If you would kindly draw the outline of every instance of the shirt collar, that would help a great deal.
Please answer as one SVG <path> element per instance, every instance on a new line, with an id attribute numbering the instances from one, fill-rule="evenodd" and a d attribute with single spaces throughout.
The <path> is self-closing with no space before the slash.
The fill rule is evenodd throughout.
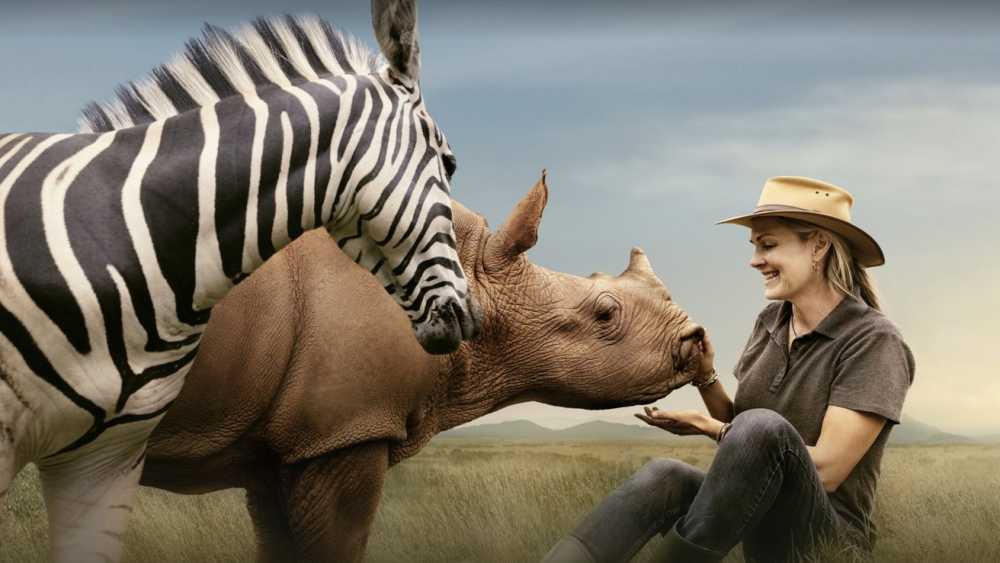
<path id="1" fill-rule="evenodd" d="M 834 339 L 843 333 L 851 324 L 852 320 L 857 319 L 868 307 L 864 302 L 853 296 L 845 296 L 841 301 L 812 331 Z M 783 301 L 767 324 L 768 331 L 773 335 L 785 325 L 791 317 L 792 305 L 790 301 Z"/>
<path id="2" fill-rule="evenodd" d="M 782 301 L 779 307 L 776 307 L 770 319 L 767 323 L 767 329 L 769 333 L 773 335 L 776 334 L 787 321 L 791 312 L 791 302 L 787 301 Z"/>

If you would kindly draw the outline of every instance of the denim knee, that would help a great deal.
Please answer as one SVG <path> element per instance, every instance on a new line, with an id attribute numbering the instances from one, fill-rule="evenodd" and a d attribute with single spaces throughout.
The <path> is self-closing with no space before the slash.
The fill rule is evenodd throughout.
<path id="1" fill-rule="evenodd" d="M 700 482 L 701 478 L 701 474 L 699 470 L 693 467 L 688 464 L 672 458 L 654 458 L 649 461 L 639 469 L 635 475 L 636 479 L 643 480 L 650 480 L 656 482 L 662 482 L 666 481 L 675 482 L 695 481 Z"/>
<path id="2" fill-rule="evenodd" d="M 731 428 L 727 433 L 723 443 L 739 443 L 744 447 L 750 447 L 766 449 L 788 444 L 788 440 L 800 439 L 796 430 L 783 416 L 769 409 L 757 408 L 743 411 L 733 419 Z"/>
<path id="3" fill-rule="evenodd" d="M 631 554 L 646 541 L 654 534 L 667 531 L 680 516 L 687 511 L 697 494 L 703 479 L 702 471 L 681 462 L 669 459 L 654 459 L 646 464 L 613 491 L 578 524 L 572 533 L 593 555 L 596 561 L 623 561 L 623 554 Z"/>
<path id="4" fill-rule="evenodd" d="M 704 474 L 696 468 L 675 459 L 663 458 L 657 458 L 649 461 L 634 474 L 625 485 L 632 492 L 641 493 L 647 502 L 666 510 L 680 509 L 687 506 L 695 496 L 702 482 Z"/>

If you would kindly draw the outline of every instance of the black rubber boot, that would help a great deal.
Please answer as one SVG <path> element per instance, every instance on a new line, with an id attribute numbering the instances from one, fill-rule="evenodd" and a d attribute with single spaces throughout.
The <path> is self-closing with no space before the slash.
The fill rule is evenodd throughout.
<path id="1" fill-rule="evenodd" d="M 556 544 L 550 550 L 543 559 L 541 563 L 597 563 L 595 558 L 581 541 L 574 536 L 570 535 L 563 538 Z"/>
<path id="2" fill-rule="evenodd" d="M 652 560 L 657 563 L 717 563 L 723 559 L 726 554 L 719 554 L 713 551 L 690 542 L 679 534 L 676 525 L 671 528 L 657 548 L 656 553 Z"/>

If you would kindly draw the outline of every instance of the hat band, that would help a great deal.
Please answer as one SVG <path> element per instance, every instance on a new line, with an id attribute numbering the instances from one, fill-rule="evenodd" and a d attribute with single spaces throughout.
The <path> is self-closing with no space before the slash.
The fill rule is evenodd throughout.
<path id="1" fill-rule="evenodd" d="M 823 213 L 815 210 L 811 210 L 795 206 L 776 204 L 769 204 L 765 205 L 756 206 L 753 212 L 754 214 L 767 212 L 780 211 L 789 211 L 804 212 Z"/>
<path id="2" fill-rule="evenodd" d="M 764 205 L 758 205 L 754 210 L 752 215 L 765 214 L 779 212 L 804 213 L 826 217 L 849 223 L 851 223 L 849 217 L 842 217 L 826 211 L 802 208 L 797 206 L 793 206 L 781 204 L 766 204 Z"/>

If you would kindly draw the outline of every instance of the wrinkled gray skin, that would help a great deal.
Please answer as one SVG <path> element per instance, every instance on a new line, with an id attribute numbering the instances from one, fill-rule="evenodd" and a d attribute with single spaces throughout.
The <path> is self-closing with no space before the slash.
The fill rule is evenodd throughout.
<path id="1" fill-rule="evenodd" d="M 521 201 L 498 233 L 491 233 L 482 218 L 455 203 L 455 228 L 464 269 L 483 308 L 482 334 L 449 356 L 430 356 L 416 343 L 406 317 L 373 278 L 350 261 L 324 233 L 309 233 L 288 247 L 234 290 L 213 312 L 201 350 L 180 396 L 152 437 L 141 483 L 186 494 L 235 487 L 246 488 L 262 560 L 361 561 L 388 467 L 417 453 L 435 434 L 509 405 L 532 400 L 563 406 L 597 409 L 653 402 L 692 379 L 699 356 L 697 343 L 703 333 L 674 302 L 640 250 L 633 249 L 628 270 L 616 277 L 597 273 L 585 279 L 533 265 L 523 254 L 534 245 L 548 192 L 543 178 Z"/>

